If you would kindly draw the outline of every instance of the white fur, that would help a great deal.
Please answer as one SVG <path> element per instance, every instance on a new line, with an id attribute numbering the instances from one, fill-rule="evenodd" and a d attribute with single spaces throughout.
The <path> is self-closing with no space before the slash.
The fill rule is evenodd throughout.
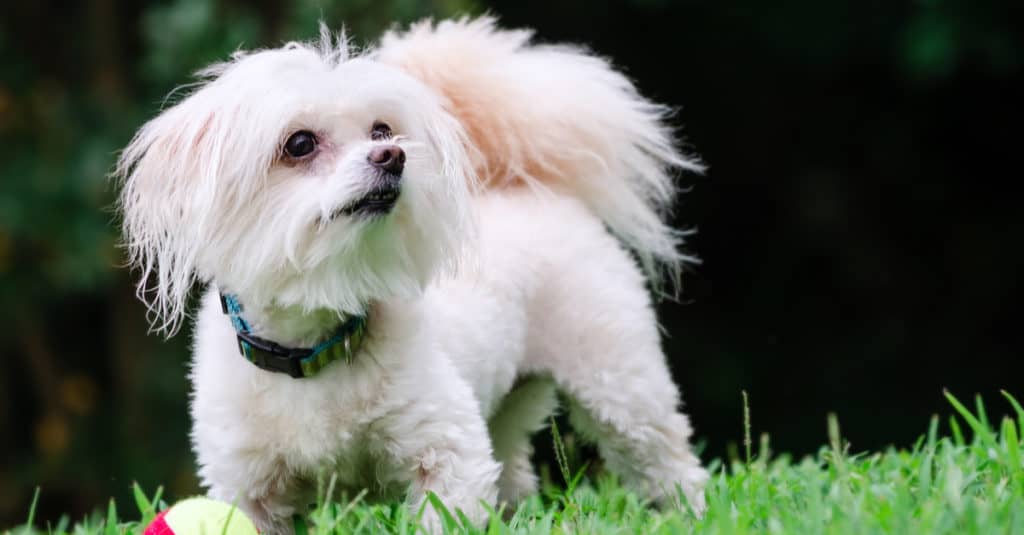
<path id="1" fill-rule="evenodd" d="M 696 510 L 702 509 L 705 472 L 688 447 L 691 430 L 665 363 L 645 278 L 627 246 L 654 272 L 659 261 L 673 272 L 684 258 L 676 249 L 679 238 L 659 217 L 673 197 L 669 167 L 697 167 L 678 153 L 661 121 L 662 110 L 640 97 L 630 83 L 604 62 L 573 48 L 530 47 L 527 33 L 499 31 L 490 18 L 421 25 L 385 37 L 380 48 L 356 58 L 326 37 L 319 45 L 290 44 L 280 49 L 243 54 L 209 70 L 201 87 L 143 127 L 122 156 L 124 230 L 131 260 L 141 270 L 140 295 L 150 304 L 155 326 L 173 334 L 184 314 L 185 298 L 196 281 L 212 283 L 198 314 L 193 369 L 192 436 L 203 482 L 213 497 L 238 502 L 266 533 L 288 531 L 288 516 L 307 505 L 318 474 L 334 474 L 344 489 L 388 497 L 406 493 L 411 507 L 421 508 L 428 489 L 478 522 L 487 515 L 481 504 L 520 498 L 536 490 L 528 440 L 555 408 L 554 387 L 568 395 L 572 420 L 627 483 L 657 499 L 673 497 L 678 484 Z M 219 309 L 217 289 L 237 294 L 257 335 L 288 345 L 311 345 L 324 337 L 344 313 L 369 313 L 369 335 L 353 364 L 334 363 L 312 378 L 296 379 L 258 369 L 239 355 L 232 325 Z M 327 221 L 333 211 L 364 195 L 373 173 L 365 159 L 371 147 L 394 142 L 408 153 L 398 205 L 388 216 L 373 220 L 351 215 Z M 322 140 L 315 156 L 299 164 L 280 160 L 283 141 L 296 130 L 312 130 Z M 369 140 L 370 125 L 385 119 L 398 135 L 391 141 Z M 436 528 L 436 515 L 428 506 L 425 521 Z"/>

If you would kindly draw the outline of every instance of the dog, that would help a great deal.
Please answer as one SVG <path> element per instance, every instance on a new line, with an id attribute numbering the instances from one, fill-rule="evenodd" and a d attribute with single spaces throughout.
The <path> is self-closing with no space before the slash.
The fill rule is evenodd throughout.
<path id="1" fill-rule="evenodd" d="M 116 170 L 125 246 L 154 329 L 172 336 L 186 319 L 189 293 L 196 284 L 207 285 L 196 318 L 191 373 L 192 440 L 202 483 L 211 497 L 235 503 L 266 533 L 288 532 L 290 516 L 305 511 L 318 475 L 331 474 L 339 487 L 386 498 L 403 495 L 429 528 L 439 526 L 437 513 L 424 505 L 428 490 L 478 523 L 488 518 L 486 505 L 517 502 L 538 490 L 529 437 L 549 420 L 563 392 L 574 429 L 595 443 L 606 464 L 626 484 L 659 502 L 684 499 L 698 512 L 704 508 L 703 486 L 708 476 L 689 444 L 691 429 L 663 355 L 651 294 L 670 293 L 689 257 L 679 251 L 684 235 L 664 221 L 676 193 L 673 177 L 680 170 L 701 171 L 700 161 L 681 153 L 666 122 L 667 109 L 644 98 L 609 62 L 575 46 L 533 44 L 531 31 L 500 29 L 493 17 L 419 23 L 386 33 L 374 47 L 358 52 L 322 27 L 319 41 L 239 53 L 202 71 L 192 91 L 143 126 L 121 154 Z"/>

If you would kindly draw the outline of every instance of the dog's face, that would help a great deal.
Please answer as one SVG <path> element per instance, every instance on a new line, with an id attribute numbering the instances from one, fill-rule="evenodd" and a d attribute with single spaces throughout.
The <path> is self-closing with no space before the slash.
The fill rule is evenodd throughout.
<path id="1" fill-rule="evenodd" d="M 281 49 L 241 55 L 204 73 L 210 79 L 191 95 L 144 126 L 122 156 L 118 173 L 125 179 L 121 198 L 127 246 L 133 263 L 143 271 L 141 288 L 162 327 L 172 332 L 178 325 L 189 288 L 195 280 L 210 281 L 250 302 L 359 312 L 369 299 L 417 293 L 437 272 L 456 261 L 468 226 L 467 190 L 471 174 L 461 129 L 430 90 L 401 71 L 366 58 L 347 58 L 344 49 L 291 44 Z"/>

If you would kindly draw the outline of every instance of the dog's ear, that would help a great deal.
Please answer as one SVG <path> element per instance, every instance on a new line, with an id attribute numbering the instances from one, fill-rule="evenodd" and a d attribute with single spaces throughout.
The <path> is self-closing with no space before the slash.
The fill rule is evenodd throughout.
<path id="1" fill-rule="evenodd" d="M 148 306 L 151 328 L 168 336 L 177 332 L 184 317 L 187 297 L 196 279 L 196 263 L 208 215 L 215 202 L 218 170 L 221 164 L 215 135 L 217 114 L 203 106 L 202 96 L 197 94 L 168 109 L 142 127 L 121 154 L 114 174 L 121 184 L 119 208 L 122 215 L 124 245 L 130 266 L 138 270 L 137 296 Z"/>
<path id="2" fill-rule="evenodd" d="M 422 119 L 427 131 L 427 143 L 439 163 L 440 180 L 430 181 L 426 197 L 431 205 L 429 209 L 421 211 L 420 215 L 430 217 L 431 221 L 422 221 L 422 228 L 430 232 L 422 238 L 435 247 L 441 274 L 453 275 L 464 267 L 474 267 L 477 260 L 475 244 L 475 224 L 470 197 L 480 189 L 479 176 L 474 167 L 473 148 L 460 122 L 444 110 L 439 103 L 431 102 L 422 106 L 430 112 L 423 114 Z"/>
<path id="3" fill-rule="evenodd" d="M 238 95 L 247 87 L 223 83 L 223 77 L 247 56 L 237 52 L 230 61 L 212 66 L 198 73 L 200 80 L 191 94 L 144 125 L 121 154 L 114 175 L 121 184 L 119 208 L 123 217 L 123 235 L 130 265 L 140 271 L 136 294 L 147 304 L 152 329 L 170 336 L 176 332 L 185 316 L 186 300 L 194 283 L 211 275 L 198 271 L 200 256 L 220 234 L 224 226 L 218 223 L 235 217 L 259 188 L 276 156 L 280 132 L 274 127 L 259 128 L 261 111 L 251 103 L 260 101 Z"/>

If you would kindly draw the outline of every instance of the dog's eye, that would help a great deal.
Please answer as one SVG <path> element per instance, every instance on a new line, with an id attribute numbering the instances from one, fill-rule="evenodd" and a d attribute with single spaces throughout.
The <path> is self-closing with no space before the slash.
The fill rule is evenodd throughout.
<path id="1" fill-rule="evenodd" d="M 303 130 L 295 133 L 290 136 L 285 143 L 283 150 L 286 155 L 292 158 L 300 158 L 313 152 L 317 144 L 317 138 L 312 132 Z"/>
<path id="2" fill-rule="evenodd" d="M 390 139 L 392 136 L 392 132 L 391 128 L 388 124 L 378 121 L 373 124 L 370 135 L 372 140 L 379 140 Z"/>

